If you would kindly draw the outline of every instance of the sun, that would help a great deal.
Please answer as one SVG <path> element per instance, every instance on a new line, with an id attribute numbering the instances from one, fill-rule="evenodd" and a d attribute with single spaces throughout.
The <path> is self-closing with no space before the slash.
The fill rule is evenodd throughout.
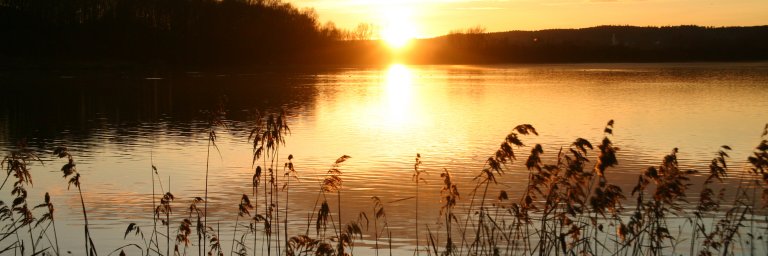
<path id="1" fill-rule="evenodd" d="M 383 30 L 381 36 L 385 43 L 390 47 L 398 49 L 403 47 L 407 45 L 411 39 L 413 39 L 415 36 L 414 30 L 412 24 L 408 24 L 404 22 L 394 22 L 387 25 Z"/>
<path id="2" fill-rule="evenodd" d="M 411 21 L 410 15 L 411 11 L 405 9 L 394 8 L 384 11 L 383 15 L 384 23 L 380 36 L 380 37 L 388 46 L 395 49 L 399 49 L 405 47 L 417 35 L 415 23 Z"/>

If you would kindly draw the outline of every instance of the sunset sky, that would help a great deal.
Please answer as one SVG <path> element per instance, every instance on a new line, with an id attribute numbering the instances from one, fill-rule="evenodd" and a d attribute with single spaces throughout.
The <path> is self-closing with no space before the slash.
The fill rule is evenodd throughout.
<path id="1" fill-rule="evenodd" d="M 354 28 L 358 23 L 369 22 L 385 27 L 393 22 L 401 30 L 405 23 L 416 37 L 429 37 L 443 35 L 453 30 L 479 26 L 486 28 L 488 32 L 515 30 L 534 30 L 554 28 L 579 28 L 606 25 L 662 26 L 673 25 L 734 26 L 768 25 L 768 0 L 540 0 L 378 0 L 294 0 L 290 2 L 299 7 L 308 7 L 315 8 L 322 22 L 332 21 L 341 28 Z"/>

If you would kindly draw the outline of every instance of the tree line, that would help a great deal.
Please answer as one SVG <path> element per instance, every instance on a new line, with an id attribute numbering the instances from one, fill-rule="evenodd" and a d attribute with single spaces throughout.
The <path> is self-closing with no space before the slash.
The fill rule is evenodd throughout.
<path id="1" fill-rule="evenodd" d="M 768 60 L 768 26 L 738 27 L 707 27 L 687 25 L 685 26 L 651 27 L 621 26 L 602 26 L 578 29 L 554 29 L 535 31 L 513 31 L 488 33 L 481 27 L 470 28 L 464 31 L 455 31 L 445 36 L 417 41 L 408 55 L 410 62 L 421 63 L 463 63 L 548 62 L 646 62 L 669 61 L 745 61 Z"/>
<path id="2" fill-rule="evenodd" d="M 331 24 L 320 25 L 314 9 L 301 9 L 280 0 L 63 0 L 59 1 L 37 0 L 0 0 L 0 34 L 6 40 L 0 40 L 0 55 L 9 58 L 32 60 L 109 60 L 150 62 L 159 60 L 182 64 L 224 63 L 241 64 L 265 64 L 300 61 L 313 52 L 345 37 L 349 38 L 353 34 Z"/>

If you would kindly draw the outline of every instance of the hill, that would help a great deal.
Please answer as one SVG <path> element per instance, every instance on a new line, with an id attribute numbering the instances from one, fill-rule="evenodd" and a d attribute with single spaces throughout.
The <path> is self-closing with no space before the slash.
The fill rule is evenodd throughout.
<path id="1" fill-rule="evenodd" d="M 752 61 L 768 59 L 768 26 L 744 27 L 711 27 L 689 26 L 659 27 L 600 26 L 591 28 L 575 29 L 556 29 L 536 31 L 514 31 L 491 33 L 456 33 L 417 42 L 411 50 L 409 61 L 420 63 L 488 63 L 511 62 L 636 62 L 677 61 Z"/>

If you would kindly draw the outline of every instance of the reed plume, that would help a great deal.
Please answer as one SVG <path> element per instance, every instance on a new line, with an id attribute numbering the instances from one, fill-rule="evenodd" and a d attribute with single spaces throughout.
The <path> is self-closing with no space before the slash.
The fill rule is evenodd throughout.
<path id="1" fill-rule="evenodd" d="M 91 236 L 90 233 L 88 218 L 81 186 L 80 178 L 81 174 L 77 171 L 75 162 L 72 156 L 66 147 L 57 147 L 52 153 L 60 158 L 67 158 L 67 163 L 62 166 L 61 170 L 64 178 L 70 178 L 68 182 L 68 190 L 73 184 L 78 189 L 84 220 L 84 226 L 85 248 L 86 254 L 90 256 L 94 256 L 98 254 Z"/>

